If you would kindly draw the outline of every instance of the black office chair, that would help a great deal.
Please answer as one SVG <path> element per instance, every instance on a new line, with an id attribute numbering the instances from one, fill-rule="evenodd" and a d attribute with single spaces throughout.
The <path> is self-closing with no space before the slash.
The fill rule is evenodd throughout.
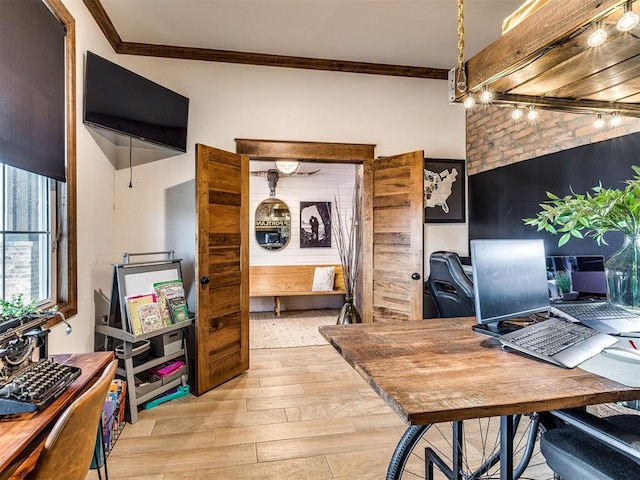
<path id="1" fill-rule="evenodd" d="M 473 292 L 473 283 L 464 271 L 458 253 L 447 251 L 435 251 L 430 256 L 430 272 L 427 282 L 427 287 L 433 299 L 439 317 L 447 318 L 452 317 L 475 316 Z"/>
<path id="2" fill-rule="evenodd" d="M 540 448 L 550 468 L 561 478 L 565 480 L 636 480 L 640 478 L 640 415 L 626 414 L 601 418 L 578 409 L 550 412 L 568 424 L 549 430 L 542 435 Z"/>

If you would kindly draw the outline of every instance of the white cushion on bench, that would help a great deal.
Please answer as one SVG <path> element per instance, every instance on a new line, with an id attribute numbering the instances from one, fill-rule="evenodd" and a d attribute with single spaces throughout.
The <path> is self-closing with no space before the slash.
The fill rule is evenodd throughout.
<path id="1" fill-rule="evenodd" d="M 335 267 L 330 265 L 329 267 L 315 267 L 313 282 L 312 287 L 312 291 L 317 292 L 333 291 L 334 287 Z"/>

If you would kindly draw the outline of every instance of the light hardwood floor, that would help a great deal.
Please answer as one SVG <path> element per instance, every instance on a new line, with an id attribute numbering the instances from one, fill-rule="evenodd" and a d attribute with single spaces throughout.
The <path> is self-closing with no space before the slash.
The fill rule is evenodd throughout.
<path id="1" fill-rule="evenodd" d="M 109 478 L 133 480 L 239 480 L 304 479 L 379 480 L 384 478 L 390 457 L 406 426 L 332 347 L 328 345 L 296 348 L 251 350 L 251 366 L 249 371 L 200 397 L 190 396 L 168 402 L 148 411 L 141 411 L 139 421 L 133 425 L 127 424 L 108 459 Z M 87 479 L 97 479 L 96 471 L 91 471 Z"/>

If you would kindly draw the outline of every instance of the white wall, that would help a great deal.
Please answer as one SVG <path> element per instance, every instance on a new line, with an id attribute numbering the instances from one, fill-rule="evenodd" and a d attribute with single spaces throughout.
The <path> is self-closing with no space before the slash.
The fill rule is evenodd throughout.
<path id="1" fill-rule="evenodd" d="M 195 208 L 194 179 L 195 143 L 202 143 L 235 152 L 235 138 L 243 138 L 376 144 L 376 154 L 381 156 L 418 150 L 433 158 L 465 158 L 465 115 L 461 106 L 447 104 L 446 81 L 352 74 L 119 55 L 114 54 L 81 0 L 62 0 L 76 20 L 77 51 L 78 153 L 78 254 L 79 314 L 71 320 L 75 332 L 69 337 L 63 337 L 61 328 L 55 328 L 50 337 L 50 351 L 85 351 L 93 349 L 93 324 L 106 310 L 105 301 L 110 295 L 112 263 L 120 262 L 122 252 L 140 252 L 173 249 L 184 261 L 185 278 L 193 272 L 195 232 L 193 212 Z M 83 63 L 86 49 L 94 52 L 190 98 L 188 153 L 127 169 L 115 171 L 111 163 L 82 122 Z M 467 242 L 466 225 L 431 225 L 426 228 L 426 256 L 434 249 L 452 249 L 466 254 Z M 128 187 L 131 172 L 133 176 L 133 189 Z"/>

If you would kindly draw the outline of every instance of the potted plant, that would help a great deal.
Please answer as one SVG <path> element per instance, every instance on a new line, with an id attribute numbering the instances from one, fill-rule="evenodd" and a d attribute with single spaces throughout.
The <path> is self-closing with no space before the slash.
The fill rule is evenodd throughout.
<path id="1" fill-rule="evenodd" d="M 561 198 L 550 192 L 546 192 L 548 199 L 540 205 L 542 209 L 535 217 L 524 219 L 525 224 L 537 227 L 538 231 L 546 231 L 552 234 L 560 234 L 558 246 L 564 245 L 572 238 L 594 238 L 598 244 L 607 244 L 604 238 L 605 232 L 618 231 L 624 234 L 623 247 L 605 261 L 605 268 L 609 299 L 613 303 L 629 308 L 640 309 L 639 273 L 640 261 L 640 166 L 631 166 L 635 174 L 632 179 L 626 180 L 624 188 L 606 188 L 600 183 L 584 194 L 578 194 L 574 192 Z"/>
<path id="2" fill-rule="evenodd" d="M 0 299 L 0 324 L 5 323 L 3 322 L 16 318 L 20 318 L 35 313 L 39 313 L 39 311 L 34 300 L 26 304 L 22 294 L 10 296 L 10 299 Z"/>
<path id="3" fill-rule="evenodd" d="M 25 302 L 24 298 L 22 294 L 12 295 L 9 299 L 4 299 L 0 298 L 0 347 L 4 337 L 21 338 L 27 333 L 36 329 L 42 330 L 41 326 L 57 314 L 60 317 L 61 321 L 66 324 L 65 335 L 68 335 L 72 329 L 62 313 L 57 310 L 57 306 L 54 306 L 48 310 L 44 311 L 38 307 L 35 301 Z"/>

